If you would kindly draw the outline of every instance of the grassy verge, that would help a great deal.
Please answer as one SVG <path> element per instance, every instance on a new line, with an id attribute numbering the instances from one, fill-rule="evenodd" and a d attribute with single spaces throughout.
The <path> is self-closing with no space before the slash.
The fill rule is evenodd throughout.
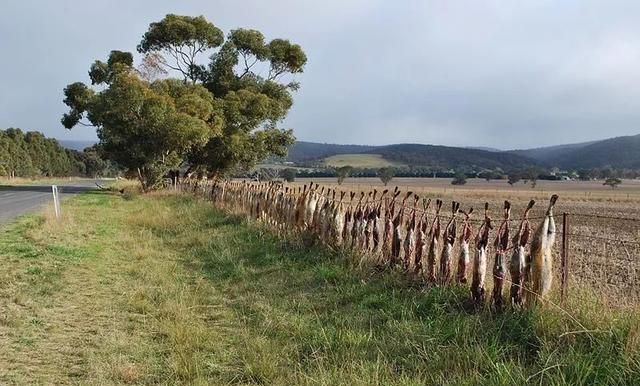
<path id="1" fill-rule="evenodd" d="M 606 311 L 584 301 L 569 305 L 571 317 L 558 310 L 497 315 L 484 312 L 469 312 L 465 306 L 466 289 L 420 289 L 393 274 L 380 275 L 354 269 L 342 258 L 316 248 L 307 249 L 225 215 L 196 199 L 163 195 L 134 196 L 126 200 L 108 193 L 93 193 L 67 201 L 62 222 L 48 215 L 30 216 L 0 230 L 0 359 L 0 384 L 189 384 L 347 385 L 500 384 L 640 384 L 640 319 L 637 314 Z"/>
<path id="2" fill-rule="evenodd" d="M 61 184 L 68 183 L 76 181 L 91 180 L 90 178 L 80 177 L 40 177 L 34 178 L 16 177 L 11 179 L 4 177 L 0 177 L 0 185 L 42 185 Z"/>

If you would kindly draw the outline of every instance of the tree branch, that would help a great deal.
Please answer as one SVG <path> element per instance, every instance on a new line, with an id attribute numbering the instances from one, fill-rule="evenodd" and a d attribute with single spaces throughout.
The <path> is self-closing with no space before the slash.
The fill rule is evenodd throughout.
<path id="1" fill-rule="evenodd" d="M 277 79 L 278 77 L 286 72 L 286 69 L 284 69 L 276 70 L 272 76 L 272 72 L 273 68 L 271 70 L 270 68 L 268 79 L 269 80 L 273 81 Z"/>
<path id="2" fill-rule="evenodd" d="M 79 120 L 77 123 L 83 126 L 88 127 L 98 127 L 92 124 L 83 122 Z"/>
<path id="3" fill-rule="evenodd" d="M 255 58 L 255 59 L 252 64 L 249 65 L 247 61 L 247 57 L 246 54 L 243 53 L 243 59 L 245 64 L 245 68 L 244 72 L 240 75 L 238 79 L 242 79 L 245 75 L 249 73 L 251 68 L 258 62 L 258 58 Z"/>

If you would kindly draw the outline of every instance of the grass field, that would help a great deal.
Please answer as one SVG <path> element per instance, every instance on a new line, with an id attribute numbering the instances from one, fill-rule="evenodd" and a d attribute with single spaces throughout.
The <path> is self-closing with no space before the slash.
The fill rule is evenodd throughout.
<path id="1" fill-rule="evenodd" d="M 606 311 L 597 301 L 566 304 L 564 312 L 552 307 L 540 311 L 494 315 L 484 311 L 471 311 L 465 306 L 466 290 L 441 288 L 427 291 L 406 282 L 395 273 L 379 274 L 354 268 L 344 257 L 275 238 L 270 233 L 223 214 L 198 199 L 157 194 L 124 198 L 106 192 L 82 195 L 66 202 L 62 221 L 56 221 L 47 210 L 43 216 L 31 215 L 0 229 L 0 346 L 0 384 L 176 385 L 212 385 L 231 384 L 300 385 L 549 384 L 638 384 L 640 380 L 640 316 L 632 312 Z"/>
<path id="2" fill-rule="evenodd" d="M 334 167 L 351 166 L 357 168 L 378 168 L 390 166 L 403 166 L 400 164 L 385 160 L 381 155 L 375 154 L 341 154 L 328 157 L 323 160 L 323 163 L 328 166 Z"/>

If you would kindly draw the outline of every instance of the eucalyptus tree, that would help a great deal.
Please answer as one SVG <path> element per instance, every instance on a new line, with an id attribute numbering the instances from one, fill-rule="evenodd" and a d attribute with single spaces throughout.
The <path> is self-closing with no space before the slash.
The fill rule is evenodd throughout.
<path id="1" fill-rule="evenodd" d="M 292 80 L 292 75 L 302 72 L 308 58 L 300 46 L 285 39 L 273 39 L 268 42 L 260 31 L 240 28 L 230 31 L 225 39 L 221 30 L 201 16 L 197 17 L 167 15 L 163 20 L 151 24 L 138 47 L 138 51 L 144 55 L 160 55 L 159 65 L 182 74 L 185 81 L 201 84 L 211 93 L 220 109 L 221 135 L 215 136 L 201 146 L 194 146 L 189 153 L 187 160 L 192 169 L 198 169 L 212 176 L 219 176 L 238 167 L 248 170 L 269 155 L 284 156 L 288 147 L 295 141 L 291 130 L 279 128 L 278 124 L 285 118 L 293 103 L 292 92 L 298 90 L 300 84 Z M 201 65 L 201 58 L 209 54 L 209 62 Z"/>
<path id="2" fill-rule="evenodd" d="M 179 166 L 191 147 L 205 144 L 212 136 L 219 135 L 220 131 L 213 116 L 216 108 L 213 98 L 208 91 L 199 85 L 188 84 L 174 79 L 166 79 L 149 82 L 141 79 L 133 68 L 128 56 L 114 50 L 105 65 L 98 61 L 91 67 L 90 76 L 93 85 L 105 87 L 98 92 L 82 83 L 74 83 L 64 88 L 65 102 L 71 110 L 62 117 L 64 127 L 71 128 L 77 125 L 94 126 L 97 130 L 102 152 L 107 158 L 135 172 L 145 190 L 152 189 L 160 183 L 162 176 L 170 170 Z"/>
<path id="3" fill-rule="evenodd" d="M 71 109 L 61 120 L 67 129 L 79 125 L 96 126 L 103 155 L 122 166 L 135 171 L 146 190 L 156 186 L 162 174 L 186 164 L 191 170 L 217 177 L 237 168 L 251 168 L 269 155 L 284 156 L 294 139 L 292 131 L 278 126 L 286 116 L 293 103 L 292 93 L 300 87 L 292 75 L 302 72 L 307 59 L 301 47 L 285 39 L 266 40 L 261 32 L 249 29 L 234 29 L 225 37 L 221 30 L 202 16 L 195 17 L 171 15 L 151 24 L 136 49 L 145 56 L 139 70 L 134 68 L 132 54 L 113 50 L 107 62 L 95 61 L 89 72 L 93 88 L 81 83 L 70 84 L 65 90 L 65 102 Z M 179 74 L 179 79 L 170 78 L 171 74 Z"/>

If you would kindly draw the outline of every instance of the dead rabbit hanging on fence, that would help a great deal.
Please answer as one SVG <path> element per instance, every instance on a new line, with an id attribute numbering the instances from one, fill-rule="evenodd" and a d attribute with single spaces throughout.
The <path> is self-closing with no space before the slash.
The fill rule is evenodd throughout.
<path id="1" fill-rule="evenodd" d="M 384 222 L 381 216 L 382 204 L 389 190 L 385 189 L 382 193 L 378 202 L 371 214 L 371 220 L 373 221 L 372 228 L 372 243 L 373 247 L 372 252 L 376 265 L 381 265 L 383 258 L 383 242 Z"/>
<path id="2" fill-rule="evenodd" d="M 439 278 L 441 284 L 448 284 L 451 280 L 451 261 L 453 253 L 453 250 L 457 233 L 456 222 L 456 218 L 459 211 L 460 203 L 453 201 L 452 204 L 452 215 L 443 233 L 443 247 L 440 262 Z"/>
<path id="3" fill-rule="evenodd" d="M 507 201 L 504 201 L 504 207 L 503 220 L 498 230 L 494 244 L 495 250 L 495 258 L 493 270 L 493 291 L 491 301 L 493 308 L 497 311 L 501 311 L 504 303 L 503 296 L 503 291 L 505 275 L 506 270 L 505 265 L 506 258 L 509 240 L 509 225 L 511 204 Z"/>
<path id="4" fill-rule="evenodd" d="M 370 260 L 372 258 L 371 254 L 373 243 L 373 228 L 375 216 L 375 201 L 377 197 L 378 190 L 374 189 L 372 197 L 370 192 L 368 198 L 372 198 L 371 202 L 368 202 L 365 208 L 364 217 L 364 242 L 363 249 L 364 253 L 368 255 Z"/>
<path id="5" fill-rule="evenodd" d="M 527 292 L 527 304 L 532 305 L 537 303 L 539 297 L 544 299 L 548 294 L 551 288 L 553 274 L 552 269 L 553 263 L 552 248 L 554 244 L 556 231 L 555 222 L 553 215 L 553 209 L 559 197 L 555 194 L 550 198 L 550 202 L 543 221 L 539 226 L 534 234 L 531 245 L 531 288 Z"/>
<path id="6" fill-rule="evenodd" d="M 528 218 L 528 214 L 536 202 L 532 199 L 525 210 L 519 227 L 517 232 L 512 239 L 512 247 L 513 249 L 509 268 L 510 270 L 511 283 L 510 296 L 512 306 L 518 306 L 522 305 L 523 298 L 522 298 L 525 274 L 525 270 L 527 262 L 526 247 L 531 233 L 530 224 Z"/>
<path id="7" fill-rule="evenodd" d="M 414 195 L 414 200 L 413 207 L 411 213 L 407 218 L 406 223 L 406 228 L 404 242 L 404 254 L 403 267 L 406 272 L 411 272 L 413 267 L 416 248 L 416 206 L 419 199 L 419 195 Z"/>
<path id="8" fill-rule="evenodd" d="M 438 250 L 438 240 L 440 236 L 440 211 L 443 203 L 440 199 L 436 199 L 435 216 L 430 228 L 429 235 L 430 240 L 427 258 L 427 280 L 432 283 L 435 283 L 436 279 L 436 257 Z"/>
<path id="9" fill-rule="evenodd" d="M 403 233 L 402 226 L 403 222 L 405 205 L 406 201 L 413 192 L 407 192 L 401 203 L 400 209 L 397 211 L 393 221 L 392 251 L 392 265 L 399 264 L 403 262 Z"/>
<path id="10" fill-rule="evenodd" d="M 385 264 L 392 265 L 394 264 L 393 257 L 393 221 L 395 213 L 396 208 L 395 206 L 396 202 L 395 200 L 400 193 L 396 187 L 392 198 L 390 203 L 385 200 L 385 207 L 386 205 L 385 214 L 383 240 L 382 253 Z"/>
<path id="11" fill-rule="evenodd" d="M 335 203 L 335 209 L 333 214 L 332 223 L 332 227 L 331 236 L 334 240 L 336 246 L 340 248 L 343 244 L 343 230 L 345 223 L 345 217 L 346 213 L 345 210 L 344 199 L 346 192 L 342 191 L 344 192 L 340 192 L 340 198 L 339 202 Z"/>
<path id="12" fill-rule="evenodd" d="M 350 192 L 349 194 L 350 198 L 350 202 L 346 209 L 344 217 L 344 222 L 342 230 L 342 235 L 343 243 L 345 247 L 349 247 L 352 245 L 351 230 L 353 227 L 354 209 L 352 205 L 355 196 L 355 192 Z"/>
<path id="13" fill-rule="evenodd" d="M 483 303 L 485 296 L 485 281 L 487 265 L 487 249 L 489 241 L 489 235 L 492 228 L 490 217 L 488 215 L 488 203 L 485 203 L 484 216 L 484 220 L 478 232 L 476 239 L 476 248 L 474 256 L 473 267 L 471 290 L 473 300 L 477 304 Z"/>
<path id="14" fill-rule="evenodd" d="M 428 224 L 427 211 L 431 203 L 431 199 L 427 199 L 423 198 L 423 212 L 417 225 L 416 234 L 416 239 L 415 256 L 413 268 L 414 275 L 418 276 L 422 274 L 422 262 L 423 256 L 426 256 L 428 252 L 427 250 L 428 246 L 427 233 L 428 229 L 427 228 Z"/>
<path id="15" fill-rule="evenodd" d="M 470 208 L 468 212 L 461 211 L 464 216 L 460 238 L 460 248 L 458 261 L 457 280 L 458 283 L 463 284 L 467 283 L 467 268 L 470 262 L 470 256 L 469 243 L 471 239 L 473 230 L 470 220 L 471 215 L 473 212 L 473 208 Z"/>

